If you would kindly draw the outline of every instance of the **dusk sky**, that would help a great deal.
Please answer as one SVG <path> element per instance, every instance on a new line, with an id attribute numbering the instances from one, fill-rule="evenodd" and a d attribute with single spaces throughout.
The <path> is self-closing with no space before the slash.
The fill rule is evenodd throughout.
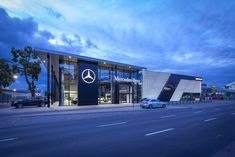
<path id="1" fill-rule="evenodd" d="M 235 80 L 235 0 L 132 0 L 76 0 L 57 1 L 51 0 L 1 0 L 0 5 L 0 58 L 11 58 L 10 51 L 11 47 L 21 48 L 27 45 L 35 47 L 48 49 L 88 56 L 142 66 L 146 67 L 150 70 L 198 76 L 202 76 L 208 85 L 215 85 L 222 86 Z M 11 88 L 24 88 L 21 78 Z M 45 80 L 42 78 L 39 83 L 42 87 Z"/>

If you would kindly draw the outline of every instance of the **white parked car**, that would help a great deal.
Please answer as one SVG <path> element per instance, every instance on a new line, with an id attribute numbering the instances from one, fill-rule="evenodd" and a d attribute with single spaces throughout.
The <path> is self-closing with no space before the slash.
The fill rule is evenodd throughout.
<path id="1" fill-rule="evenodd" d="M 167 103 L 165 102 L 159 101 L 161 100 L 153 99 L 146 99 L 140 102 L 140 106 L 143 108 L 155 108 L 160 107 L 165 108 Z"/>

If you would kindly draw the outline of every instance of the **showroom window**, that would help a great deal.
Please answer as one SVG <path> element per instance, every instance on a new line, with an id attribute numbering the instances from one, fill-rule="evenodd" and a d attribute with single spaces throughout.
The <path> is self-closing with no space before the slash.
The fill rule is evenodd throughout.
<path id="1" fill-rule="evenodd" d="M 64 60 L 60 60 L 60 66 L 61 84 L 61 100 L 64 106 L 65 105 L 77 105 L 78 101 L 78 90 L 77 92 L 78 86 L 78 65 L 76 61 L 69 58 L 67 59 L 65 58 Z"/>
<path id="2" fill-rule="evenodd" d="M 112 84 L 111 75 L 112 77 L 111 72 L 111 68 L 107 67 L 102 67 L 100 66 L 98 70 L 98 78 L 99 82 L 98 95 L 99 93 L 98 100 L 99 104 L 108 104 L 112 103 Z"/>

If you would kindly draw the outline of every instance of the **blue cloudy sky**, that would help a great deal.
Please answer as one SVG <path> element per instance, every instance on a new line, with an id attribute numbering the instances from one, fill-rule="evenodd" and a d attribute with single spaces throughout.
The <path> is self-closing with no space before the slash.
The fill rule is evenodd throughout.
<path id="1" fill-rule="evenodd" d="M 14 46 L 19 48 L 27 45 L 72 53 L 127 63 L 137 65 L 144 66 L 151 70 L 201 76 L 208 85 L 215 85 L 222 86 L 235 80 L 235 1 L 231 0 L 123 0 L 68 0 L 64 1 L 44 0 L 1 0 L 0 5 L 0 53 L 1 57 L 10 58 L 10 48 Z M 19 84 L 20 80 L 16 83 Z"/>

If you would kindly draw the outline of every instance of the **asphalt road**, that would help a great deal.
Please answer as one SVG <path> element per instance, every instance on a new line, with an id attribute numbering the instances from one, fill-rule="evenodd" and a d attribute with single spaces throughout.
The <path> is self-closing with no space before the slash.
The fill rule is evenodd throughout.
<path id="1" fill-rule="evenodd" d="M 235 142 L 235 103 L 228 103 L 215 106 L 211 105 L 198 108 L 158 109 L 146 109 L 133 111 L 101 113 L 94 114 L 60 114 L 56 115 L 14 116 L 16 117 L 9 116 L 1 117 L 1 121 L 10 121 L 9 125 L 0 125 L 0 157 L 63 157 L 61 156 L 71 157 L 75 156 L 80 157 L 121 157 L 125 156 L 142 157 L 207 157 L 212 156 L 228 145 Z"/>

